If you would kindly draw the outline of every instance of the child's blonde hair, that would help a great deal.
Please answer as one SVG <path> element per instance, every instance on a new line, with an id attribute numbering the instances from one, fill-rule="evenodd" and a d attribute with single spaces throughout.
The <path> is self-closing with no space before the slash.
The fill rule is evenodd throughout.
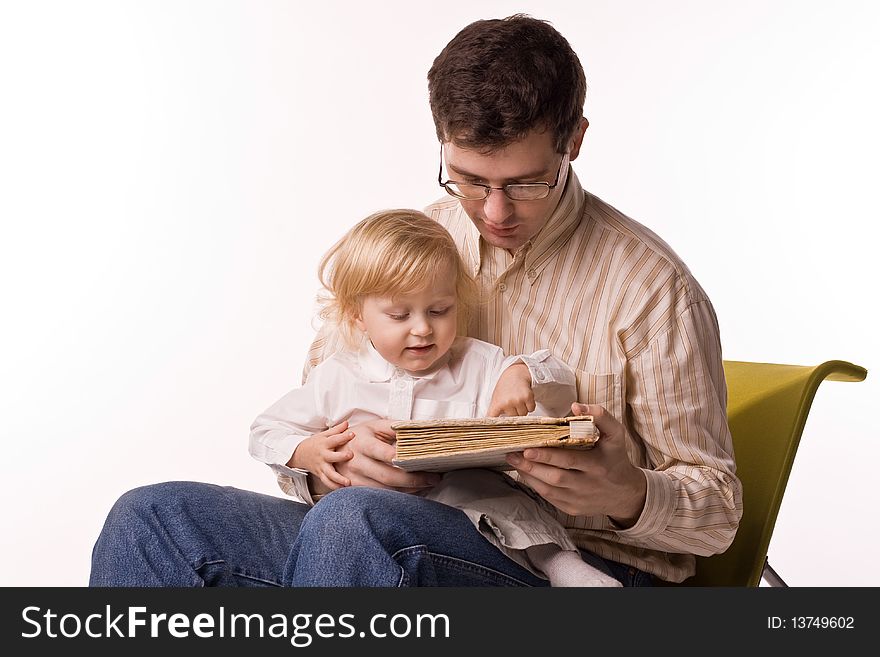
<path id="1" fill-rule="evenodd" d="M 319 265 L 319 278 L 327 293 L 319 296 L 321 318 L 336 324 L 348 347 L 357 347 L 359 339 L 354 320 L 360 315 L 363 301 L 367 296 L 393 297 L 423 290 L 447 264 L 454 272 L 458 311 L 459 333 L 465 332 L 468 317 L 478 301 L 478 289 L 460 256 L 453 239 L 445 228 L 419 211 L 407 209 L 392 209 L 374 213 L 357 224 L 325 254 Z"/>

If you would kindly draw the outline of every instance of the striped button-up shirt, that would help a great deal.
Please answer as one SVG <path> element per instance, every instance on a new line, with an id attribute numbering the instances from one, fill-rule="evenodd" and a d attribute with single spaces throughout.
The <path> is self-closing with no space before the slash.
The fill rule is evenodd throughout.
<path id="1" fill-rule="evenodd" d="M 608 559 L 635 566 L 668 581 L 681 581 L 694 573 L 696 555 L 711 555 L 725 550 L 733 539 L 742 511 L 741 484 L 736 476 L 732 441 L 726 419 L 726 392 L 717 319 L 709 299 L 683 262 L 660 237 L 583 189 L 571 170 L 564 194 L 541 231 L 513 254 L 485 242 L 456 199 L 448 197 L 429 206 L 425 212 L 449 230 L 468 266 L 479 281 L 484 302 L 471 322 L 468 335 L 500 346 L 507 353 L 523 353 L 545 348 L 576 371 L 579 402 L 602 405 L 627 426 L 629 458 L 647 477 L 647 497 L 642 514 L 634 525 L 623 529 L 606 516 L 572 516 L 559 512 L 559 518 L 578 545 Z M 320 335 L 311 348 L 309 363 L 314 364 L 335 351 L 335 339 Z"/>

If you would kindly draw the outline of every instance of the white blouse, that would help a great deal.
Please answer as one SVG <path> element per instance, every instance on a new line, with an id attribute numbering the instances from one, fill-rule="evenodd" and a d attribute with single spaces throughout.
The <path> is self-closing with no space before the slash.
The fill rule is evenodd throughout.
<path id="1" fill-rule="evenodd" d="M 352 425 L 375 419 L 407 420 L 481 417 L 486 416 L 494 388 L 502 372 L 513 363 L 522 362 L 530 369 L 537 408 L 529 415 L 564 416 L 570 414 L 570 404 L 576 400 L 575 372 L 544 349 L 528 355 L 505 356 L 499 347 L 472 338 L 458 337 L 442 363 L 426 375 L 416 376 L 389 363 L 367 342 L 359 352 L 339 351 L 311 370 L 304 385 L 289 392 L 255 419 L 251 427 L 249 451 L 254 458 L 269 465 L 277 474 L 282 490 L 308 503 L 313 503 L 308 489 L 305 471 L 286 467 L 300 441 L 346 420 Z"/>

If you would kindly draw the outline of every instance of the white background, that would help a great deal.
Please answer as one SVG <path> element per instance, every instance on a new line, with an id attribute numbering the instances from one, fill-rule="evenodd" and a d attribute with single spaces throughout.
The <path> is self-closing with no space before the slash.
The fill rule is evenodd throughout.
<path id="1" fill-rule="evenodd" d="M 323 2 L 4 2 L 0 7 L 0 427 L 2 438 L 0 585 L 85 585 L 91 548 L 113 501 L 129 488 L 170 479 L 200 480 L 278 494 L 269 470 L 247 456 L 249 422 L 278 397 L 297 384 L 311 335 L 318 257 L 354 222 L 380 207 L 422 207 L 440 195 L 435 181 L 438 151 L 427 101 L 425 73 L 446 42 L 471 20 L 525 12 L 551 21 L 570 41 L 587 71 L 589 132 L 575 168 L 586 188 L 656 231 L 682 256 L 715 303 L 727 359 L 806 364 L 844 358 L 873 370 L 862 384 L 823 382 L 813 406 L 770 549 L 770 559 L 791 585 L 879 585 L 877 511 L 878 403 L 878 205 L 880 9 L 871 1 L 642 1 L 381 3 Z"/>

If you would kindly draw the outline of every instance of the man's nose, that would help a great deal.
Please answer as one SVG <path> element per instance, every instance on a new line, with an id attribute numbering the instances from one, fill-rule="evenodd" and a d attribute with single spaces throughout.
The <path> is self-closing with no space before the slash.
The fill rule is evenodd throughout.
<path id="1" fill-rule="evenodd" d="M 485 218 L 489 223 L 496 224 L 501 224 L 512 215 L 514 207 L 513 203 L 507 196 L 502 189 L 493 188 L 484 202 L 484 206 L 483 210 Z"/>

